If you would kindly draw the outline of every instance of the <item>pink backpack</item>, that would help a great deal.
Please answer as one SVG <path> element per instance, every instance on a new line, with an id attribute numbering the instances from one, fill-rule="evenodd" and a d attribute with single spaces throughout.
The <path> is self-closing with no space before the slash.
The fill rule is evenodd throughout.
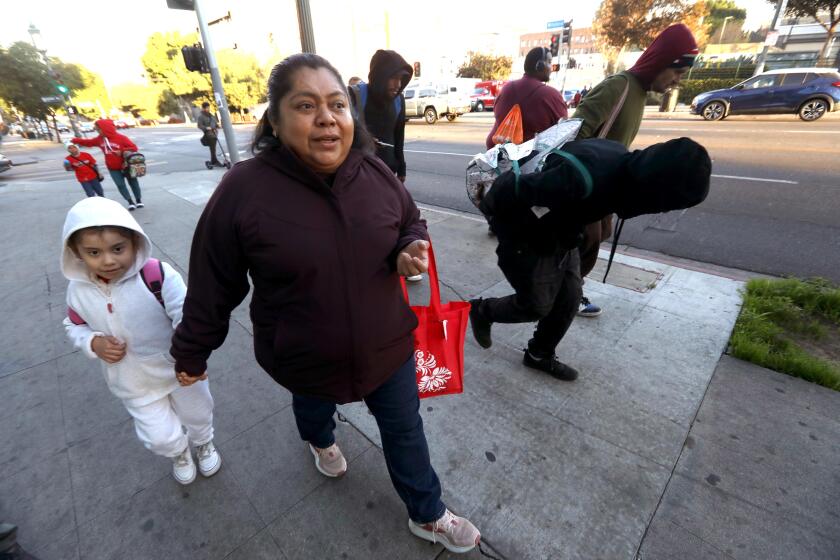
<path id="1" fill-rule="evenodd" d="M 162 293 L 162 286 L 164 278 L 164 273 L 162 263 L 157 259 L 149 258 L 140 271 L 141 278 L 148 289 L 152 293 L 163 308 L 165 309 L 165 305 Z M 67 314 L 72 323 L 76 325 L 86 324 L 86 321 L 73 309 L 68 307 Z"/>

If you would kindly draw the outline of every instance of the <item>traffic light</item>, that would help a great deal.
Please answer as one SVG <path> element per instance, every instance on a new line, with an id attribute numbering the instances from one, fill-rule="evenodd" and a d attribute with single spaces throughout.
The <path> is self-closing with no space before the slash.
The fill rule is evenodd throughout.
<path id="1" fill-rule="evenodd" d="M 550 41 L 550 52 L 552 56 L 558 56 L 561 38 L 561 36 L 557 34 L 552 34 Z"/>
<path id="2" fill-rule="evenodd" d="M 209 73 L 209 69 L 203 47 L 199 43 L 192 46 L 183 46 L 181 50 L 187 70 L 205 73 Z"/>
<path id="3" fill-rule="evenodd" d="M 413 65 L 414 77 L 418 79 L 421 75 L 421 66 L 420 62 L 414 62 Z"/>
<path id="4" fill-rule="evenodd" d="M 570 44 L 572 31 L 571 22 L 566 22 L 562 30 L 562 43 L 566 44 Z"/>
<path id="5" fill-rule="evenodd" d="M 68 94 L 70 90 L 69 89 L 66 85 L 62 84 L 57 84 L 55 87 L 61 94 L 66 95 Z"/>

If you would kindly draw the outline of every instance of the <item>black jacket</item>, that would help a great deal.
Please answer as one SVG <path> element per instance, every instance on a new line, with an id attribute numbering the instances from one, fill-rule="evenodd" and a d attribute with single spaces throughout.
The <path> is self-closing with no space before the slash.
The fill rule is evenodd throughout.
<path id="1" fill-rule="evenodd" d="M 395 110 L 393 98 L 386 92 L 388 79 L 397 74 L 401 74 L 401 87 L 398 96 L 402 97 L 402 91 L 410 81 L 414 70 L 397 52 L 389 50 L 377 50 L 371 60 L 367 86 L 368 94 L 363 114 L 359 106 L 360 100 L 357 87 L 354 91 L 353 100 L 360 117 L 367 129 L 380 143 L 377 144 L 377 154 L 393 172 L 400 176 L 406 176 L 406 166 L 403 148 L 405 131 L 405 99 L 400 100 L 400 111 Z M 385 147 L 382 143 L 391 145 Z"/>
<path id="2" fill-rule="evenodd" d="M 507 172 L 498 178 L 479 206 L 490 219 L 493 228 L 500 240 L 526 244 L 540 254 L 550 254 L 559 246 L 573 248 L 581 241 L 584 226 L 614 213 L 623 218 L 692 207 L 705 200 L 708 193 L 711 170 L 711 161 L 705 148 L 688 138 L 679 138 L 630 153 L 621 143 L 603 139 L 578 140 L 567 144 L 561 150 L 567 157 L 552 154 L 547 159 L 542 172 L 519 176 L 518 182 L 513 172 Z M 532 207 L 547 207 L 549 212 L 538 217 Z"/>

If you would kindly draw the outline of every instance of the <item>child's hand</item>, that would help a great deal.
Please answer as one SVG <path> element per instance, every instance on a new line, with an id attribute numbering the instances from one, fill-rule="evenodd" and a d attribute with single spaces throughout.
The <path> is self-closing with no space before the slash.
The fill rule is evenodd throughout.
<path id="1" fill-rule="evenodd" d="M 126 353 L 126 344 L 113 336 L 97 336 L 92 339 L 91 346 L 92 350 L 99 358 L 108 363 L 112 364 L 118 362 L 123 359 Z"/>
<path id="2" fill-rule="evenodd" d="M 191 385 L 199 381 L 204 380 L 208 378 L 206 371 L 201 376 L 195 377 L 189 375 L 185 372 L 177 372 L 176 377 L 180 385 L 186 387 Z"/>

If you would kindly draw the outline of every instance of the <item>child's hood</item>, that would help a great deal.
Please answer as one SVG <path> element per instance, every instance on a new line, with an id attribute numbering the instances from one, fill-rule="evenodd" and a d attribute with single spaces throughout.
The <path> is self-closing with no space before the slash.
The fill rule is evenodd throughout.
<path id="1" fill-rule="evenodd" d="M 90 280 L 86 266 L 82 260 L 78 258 L 68 246 L 68 240 L 73 233 L 81 229 L 98 226 L 117 226 L 129 229 L 138 233 L 135 261 L 130 270 L 121 279 L 129 278 L 139 272 L 151 255 L 151 242 L 141 227 L 131 214 L 121 205 L 115 201 L 102 197 L 90 197 L 82 200 L 73 206 L 69 211 L 65 220 L 62 237 L 61 270 L 65 277 L 70 280 L 79 280 L 86 281 Z"/>

